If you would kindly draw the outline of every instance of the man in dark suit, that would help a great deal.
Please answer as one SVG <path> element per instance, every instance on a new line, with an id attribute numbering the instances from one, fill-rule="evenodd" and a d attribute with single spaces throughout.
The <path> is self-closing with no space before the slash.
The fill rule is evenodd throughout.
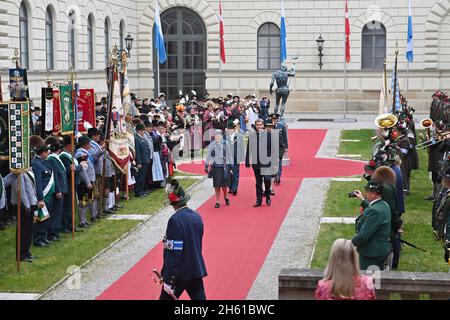
<path id="1" fill-rule="evenodd" d="M 59 241 L 59 234 L 61 230 L 62 222 L 62 217 L 64 209 L 64 197 L 68 192 L 68 185 L 66 171 L 65 167 L 59 156 L 62 150 L 60 141 L 55 136 L 49 136 L 45 141 L 46 144 L 51 152 L 47 159 L 54 174 L 55 184 L 55 196 L 54 194 L 52 209 L 50 213 L 50 218 L 49 241 Z"/>
<path id="2" fill-rule="evenodd" d="M 274 127 L 274 128 L 279 135 L 279 160 L 278 171 L 275 177 L 275 182 L 278 186 L 281 182 L 282 168 L 282 162 L 284 154 L 288 151 L 288 137 L 286 127 L 285 125 L 279 122 L 280 116 L 280 115 L 275 113 L 270 115 L 270 118 Z"/>
<path id="3" fill-rule="evenodd" d="M 35 181 L 38 206 L 38 210 L 37 223 L 34 225 L 33 240 L 34 245 L 38 247 L 42 247 L 51 243 L 48 238 L 49 222 L 50 213 L 52 208 L 53 197 L 55 193 L 55 180 L 53 172 L 50 165 L 47 160 L 49 153 L 48 147 L 40 137 L 36 136 L 32 136 L 30 139 L 30 143 L 36 155 L 31 163 Z"/>
<path id="4" fill-rule="evenodd" d="M 192 300 L 206 300 L 206 297 L 203 282 L 203 278 L 207 276 L 206 266 L 202 254 L 202 241 L 204 230 L 204 226 L 201 216 L 193 210 L 187 207 L 187 202 L 191 199 L 175 179 L 168 182 L 166 189 L 170 203 L 176 211 L 169 220 L 167 227 L 166 234 L 163 241 L 164 245 L 164 264 L 161 272 L 163 285 L 160 300 L 165 300 L 178 299 L 185 290 Z"/>
<path id="5" fill-rule="evenodd" d="M 369 203 L 365 210 L 356 220 L 356 235 L 352 238 L 352 242 L 357 248 L 359 254 L 361 270 L 366 270 L 371 266 L 376 266 L 383 270 L 388 257 L 391 251 L 390 239 L 391 229 L 391 214 L 389 205 L 382 199 L 383 186 L 370 180 L 365 189 L 366 199 Z M 361 192 L 357 189 L 354 194 L 363 201 L 365 200 Z"/>
<path id="6" fill-rule="evenodd" d="M 146 138 L 144 137 L 145 127 L 142 123 L 136 124 L 135 144 L 135 148 L 136 154 L 135 159 L 136 165 L 139 170 L 136 178 L 135 195 L 137 197 L 144 197 L 144 190 L 145 180 L 147 173 L 148 167 L 151 160 L 150 147 Z"/>
<path id="7" fill-rule="evenodd" d="M 253 207 L 260 207 L 262 203 L 263 191 L 262 186 L 264 182 L 264 194 L 266 198 L 266 204 L 270 206 L 271 202 L 271 182 L 272 176 L 276 173 L 275 169 L 278 164 L 277 149 L 272 147 L 272 135 L 267 132 L 264 128 L 264 123 L 262 119 L 257 119 L 255 122 L 255 130 L 250 134 L 247 146 L 246 158 L 245 162 L 247 169 L 251 165 L 254 172 L 256 183 L 256 194 L 257 200 Z"/>
<path id="8" fill-rule="evenodd" d="M 269 117 L 270 101 L 267 96 L 264 96 L 260 102 L 260 108 L 259 117 L 265 122 L 267 122 Z"/>

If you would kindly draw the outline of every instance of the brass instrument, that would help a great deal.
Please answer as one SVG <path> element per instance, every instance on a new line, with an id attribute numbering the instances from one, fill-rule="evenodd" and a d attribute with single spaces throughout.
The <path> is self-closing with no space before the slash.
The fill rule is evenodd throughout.
<path id="1" fill-rule="evenodd" d="M 432 119 L 428 118 L 426 118 L 421 121 L 421 125 L 426 131 L 426 141 L 423 142 L 417 145 L 416 148 L 418 150 L 422 150 L 428 148 L 437 144 L 445 140 L 450 139 L 450 130 L 446 129 L 442 130 L 437 129 L 435 124 Z"/>
<path id="2" fill-rule="evenodd" d="M 383 114 L 378 116 L 374 121 L 376 127 L 380 129 L 385 130 L 389 129 L 395 126 L 398 122 L 398 116 L 397 118 L 394 114 L 386 113 L 388 114 Z M 376 141 L 377 139 L 381 139 L 381 137 L 379 133 L 378 135 L 371 138 L 372 141 Z"/>

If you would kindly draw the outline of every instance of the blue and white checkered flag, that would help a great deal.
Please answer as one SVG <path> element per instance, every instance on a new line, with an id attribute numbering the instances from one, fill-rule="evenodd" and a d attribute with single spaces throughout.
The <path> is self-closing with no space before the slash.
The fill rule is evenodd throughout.
<path id="1" fill-rule="evenodd" d="M 396 101 L 395 106 L 395 110 L 392 112 L 401 111 L 400 93 L 398 77 L 397 75 L 397 81 L 395 90 L 396 90 L 395 95 L 395 99 Z M 395 68 L 393 71 L 391 83 L 391 92 L 393 92 L 394 90 L 394 85 L 396 77 L 395 72 Z"/>

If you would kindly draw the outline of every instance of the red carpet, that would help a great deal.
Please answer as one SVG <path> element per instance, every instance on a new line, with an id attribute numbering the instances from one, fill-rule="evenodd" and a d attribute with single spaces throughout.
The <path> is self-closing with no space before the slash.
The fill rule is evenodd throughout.
<path id="1" fill-rule="evenodd" d="M 256 198 L 253 171 L 242 166 L 242 170 L 238 196 L 230 196 L 231 206 L 226 208 L 223 202 L 221 209 L 214 209 L 215 197 L 210 198 L 197 210 L 203 217 L 205 229 L 203 254 L 209 276 L 204 279 L 208 299 L 240 300 L 245 299 L 264 262 L 282 223 L 304 178 L 350 176 L 363 173 L 363 163 L 354 161 L 314 158 L 326 134 L 326 130 L 289 130 L 289 147 L 290 166 L 283 168 L 282 184 L 274 189 L 276 194 L 273 198 L 271 207 L 252 208 Z M 160 243 L 133 267 L 96 299 L 127 299 L 155 299 L 155 286 L 150 278 L 151 270 L 162 266 L 162 243 Z M 191 173 L 204 174 L 204 165 L 200 164 L 181 165 L 179 169 Z M 181 298 L 187 298 L 185 293 Z"/>

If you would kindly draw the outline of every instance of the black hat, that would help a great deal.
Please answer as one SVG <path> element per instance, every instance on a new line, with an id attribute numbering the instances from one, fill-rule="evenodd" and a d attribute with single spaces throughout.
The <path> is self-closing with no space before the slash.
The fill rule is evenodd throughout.
<path id="1" fill-rule="evenodd" d="M 32 149 L 32 151 L 38 154 L 48 150 L 48 146 L 45 144 L 43 139 L 39 136 L 33 135 L 34 136 L 30 136 L 30 145 Z"/>
<path id="2" fill-rule="evenodd" d="M 144 121 L 144 126 L 147 127 L 152 127 L 152 125 L 151 121 L 147 120 Z"/>
<path id="3" fill-rule="evenodd" d="M 166 192 L 167 192 L 170 205 L 174 205 L 185 206 L 190 199 L 191 199 L 190 195 L 187 195 L 182 187 L 177 180 L 173 179 L 170 179 L 166 187 Z"/>
<path id="4" fill-rule="evenodd" d="M 97 128 L 93 127 L 94 128 L 89 128 L 88 131 L 88 136 L 91 137 L 97 134 L 101 134 L 101 133 Z"/>
<path id="5" fill-rule="evenodd" d="M 378 183 L 373 181 L 369 181 L 367 185 L 365 187 L 366 190 L 380 194 L 382 193 L 383 187 L 382 185 Z"/>
<path id="6" fill-rule="evenodd" d="M 62 147 L 61 143 L 59 139 L 53 136 L 46 137 L 45 144 L 48 145 L 50 151 L 54 152 L 60 150 Z"/>
<path id="7" fill-rule="evenodd" d="M 265 124 L 267 128 L 268 127 L 274 128 L 275 126 L 273 123 L 269 122 Z"/>
<path id="8" fill-rule="evenodd" d="M 141 131 L 145 130 L 145 126 L 141 123 L 140 123 L 136 125 L 135 130 L 137 131 Z"/>
<path id="9" fill-rule="evenodd" d="M 235 96 L 234 95 L 232 99 L 234 100 L 236 98 L 240 99 L 240 97 L 236 95 Z"/>
<path id="10" fill-rule="evenodd" d="M 270 117 L 271 119 L 276 118 L 280 118 L 281 115 L 277 113 L 274 113 L 270 114 Z"/>
<path id="11" fill-rule="evenodd" d="M 91 139 L 86 135 L 81 136 L 78 140 L 78 146 L 81 147 L 86 144 L 90 143 Z"/>
<path id="12" fill-rule="evenodd" d="M 66 135 L 63 137 L 63 141 L 62 146 L 72 145 L 70 144 L 72 144 L 72 140 L 70 135 Z"/>

